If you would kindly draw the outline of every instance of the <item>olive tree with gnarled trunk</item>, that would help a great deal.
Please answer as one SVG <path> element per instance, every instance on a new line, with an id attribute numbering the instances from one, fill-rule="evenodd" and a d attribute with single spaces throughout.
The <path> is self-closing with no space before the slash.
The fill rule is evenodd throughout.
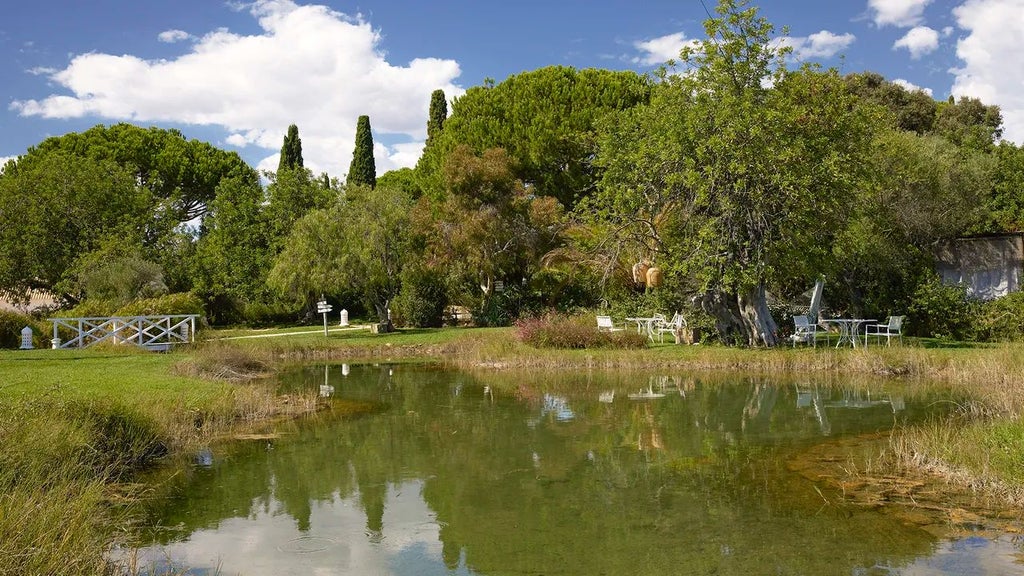
<path id="1" fill-rule="evenodd" d="M 774 346 L 778 340 L 777 327 L 767 306 L 767 289 L 775 283 L 816 277 L 831 256 L 831 240 L 852 213 L 877 120 L 875 109 L 861 104 L 834 71 L 823 72 L 806 67 L 794 72 L 785 69 L 786 50 L 772 39 L 774 28 L 743 0 L 720 0 L 717 17 L 705 22 L 708 39 L 681 51 L 679 74 L 663 73 L 650 104 L 622 113 L 604 124 L 596 163 L 605 169 L 599 193 L 577 213 L 611 233 L 610 245 L 638 243 L 670 274 L 685 275 L 703 307 L 717 319 L 719 330 L 727 340 L 739 338 L 751 345 Z"/>

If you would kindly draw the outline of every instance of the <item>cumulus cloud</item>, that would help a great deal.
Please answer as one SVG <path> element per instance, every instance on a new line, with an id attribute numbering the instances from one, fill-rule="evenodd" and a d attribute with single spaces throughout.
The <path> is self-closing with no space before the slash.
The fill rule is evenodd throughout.
<path id="1" fill-rule="evenodd" d="M 194 37 L 187 32 L 181 30 L 173 29 L 162 32 L 158 35 L 158 41 L 166 43 L 173 43 L 191 39 Z"/>
<path id="2" fill-rule="evenodd" d="M 914 84 L 904 79 L 899 78 L 892 80 L 892 83 L 901 86 L 905 89 L 912 92 L 916 91 L 920 91 L 926 94 L 931 97 L 933 96 L 933 92 L 931 88 L 925 88 Z"/>
<path id="3" fill-rule="evenodd" d="M 849 33 L 838 35 L 826 30 L 823 30 L 806 37 L 780 37 L 779 42 L 781 46 L 793 47 L 793 56 L 798 59 L 821 58 L 830 58 L 848 47 L 855 41 L 856 37 Z"/>
<path id="4" fill-rule="evenodd" d="M 926 26 L 917 26 L 908 31 L 905 35 L 894 43 L 893 49 L 905 48 L 910 52 L 911 58 L 917 59 L 936 50 L 939 44 L 939 33 L 935 30 Z"/>
<path id="5" fill-rule="evenodd" d="M 642 54 L 632 59 L 634 63 L 651 66 L 663 64 L 672 59 L 678 59 L 681 51 L 686 45 L 696 45 L 696 41 L 686 39 L 684 33 L 679 32 L 651 39 L 635 42 L 634 47 Z"/>
<path id="6" fill-rule="evenodd" d="M 919 24 L 923 19 L 923 13 L 926 6 L 931 4 L 932 0 L 868 0 L 868 7 L 875 24 L 880 27 L 890 25 L 901 27 L 909 27 Z"/>
<path id="7" fill-rule="evenodd" d="M 1004 123 L 1004 138 L 1024 145 L 1024 92 L 1020 89 L 1024 82 L 1024 68 L 1016 64 L 1024 58 L 1024 0 L 968 0 L 953 11 L 958 26 L 968 34 L 957 42 L 957 56 L 962 62 L 961 66 L 950 71 L 955 75 L 952 93 L 955 97 L 966 96 L 977 98 L 986 104 L 995 104 L 1001 107 Z"/>
<path id="8" fill-rule="evenodd" d="M 339 177 L 349 170 L 358 115 L 368 114 L 375 134 L 395 135 L 392 140 L 406 140 L 410 146 L 389 146 L 375 159 L 379 172 L 414 163 L 408 148 L 423 142 L 431 92 L 440 87 L 450 99 L 464 92 L 454 81 L 461 73 L 457 61 L 420 57 L 400 66 L 388 62 L 380 46 L 381 36 L 368 22 L 318 5 L 297 5 L 291 0 L 258 0 L 245 8 L 261 27 L 259 34 L 241 35 L 226 29 L 213 30 L 194 42 L 189 52 L 175 59 L 148 61 L 135 56 L 92 53 L 75 56 L 66 68 L 49 75 L 50 80 L 69 91 L 39 100 L 14 101 L 10 107 L 23 115 L 50 118 L 95 117 L 144 123 L 156 122 L 223 127 L 226 142 L 237 147 L 254 146 L 268 151 L 260 166 L 276 168 L 276 157 L 289 124 L 299 126 L 306 166 Z"/>

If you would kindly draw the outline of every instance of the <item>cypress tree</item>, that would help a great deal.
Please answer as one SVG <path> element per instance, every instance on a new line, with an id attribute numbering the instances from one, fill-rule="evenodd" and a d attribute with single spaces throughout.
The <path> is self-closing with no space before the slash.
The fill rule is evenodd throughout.
<path id="1" fill-rule="evenodd" d="M 427 126 L 427 137 L 426 144 L 427 146 L 439 136 L 443 128 L 443 125 L 447 117 L 447 105 L 445 95 L 442 89 L 437 89 L 432 93 L 429 110 L 429 114 Z"/>
<path id="2" fill-rule="evenodd" d="M 369 118 L 366 114 L 358 118 L 355 142 L 355 147 L 345 185 L 350 186 L 362 184 L 373 188 L 376 184 L 376 172 L 373 151 L 373 142 Z"/>
<path id="3" fill-rule="evenodd" d="M 292 123 L 289 127 L 282 146 L 279 161 L 278 172 L 287 169 L 303 168 L 304 164 L 302 154 L 301 140 L 298 134 L 298 127 Z"/>

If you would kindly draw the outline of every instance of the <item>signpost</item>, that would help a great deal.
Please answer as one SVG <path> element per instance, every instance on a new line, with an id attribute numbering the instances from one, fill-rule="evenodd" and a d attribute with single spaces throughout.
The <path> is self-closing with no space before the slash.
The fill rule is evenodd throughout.
<path id="1" fill-rule="evenodd" d="M 327 314 L 332 311 L 332 306 L 325 301 L 322 296 L 320 301 L 317 302 L 317 312 L 323 314 L 324 332 L 325 337 L 328 335 Z"/>

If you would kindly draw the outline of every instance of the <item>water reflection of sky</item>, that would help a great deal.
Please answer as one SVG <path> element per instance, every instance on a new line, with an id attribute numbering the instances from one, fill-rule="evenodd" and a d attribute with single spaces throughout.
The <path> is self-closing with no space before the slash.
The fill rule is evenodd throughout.
<path id="1" fill-rule="evenodd" d="M 311 388 L 327 398 L 358 400 L 378 407 L 370 416 L 318 422 L 264 451 L 261 447 L 214 455 L 209 449 L 196 456 L 193 489 L 158 523 L 191 525 L 158 540 L 184 539 L 144 550 L 141 561 L 192 574 L 447 574 L 568 572 L 571 566 L 588 566 L 588 573 L 622 573 L 625 568 L 644 567 L 640 572 L 669 574 L 695 561 L 704 564 L 693 573 L 756 574 L 764 557 L 772 557 L 777 573 L 820 573 L 826 565 L 839 574 L 1016 574 L 1018 544 L 1008 539 L 942 542 L 923 532 L 861 510 L 821 506 L 825 496 L 772 460 L 781 451 L 927 419 L 936 405 L 932 398 L 902 397 L 899 390 L 792 383 L 782 386 L 760 380 L 719 385 L 690 376 L 627 375 L 618 383 L 597 378 L 580 387 L 565 386 L 556 393 L 514 395 L 460 374 L 384 366 L 355 366 L 349 376 L 324 368 L 311 370 L 295 389 Z"/>
<path id="2" fill-rule="evenodd" d="M 439 524 L 422 497 L 422 481 L 410 481 L 388 487 L 381 535 L 367 533 L 367 518 L 360 505 L 358 493 L 349 498 L 334 498 L 313 505 L 308 532 L 299 531 L 293 518 L 283 512 L 280 501 L 274 500 L 268 512 L 256 504 L 247 518 L 226 518 L 214 529 L 195 530 L 185 541 L 162 546 L 153 546 L 140 551 L 139 564 L 156 566 L 157 572 L 174 573 L 187 568 L 185 574 L 197 576 L 247 574 L 300 575 L 392 574 L 397 575 L 449 575 L 468 576 L 474 573 L 466 567 L 464 554 L 460 555 L 458 566 L 448 569 L 443 560 Z"/>

